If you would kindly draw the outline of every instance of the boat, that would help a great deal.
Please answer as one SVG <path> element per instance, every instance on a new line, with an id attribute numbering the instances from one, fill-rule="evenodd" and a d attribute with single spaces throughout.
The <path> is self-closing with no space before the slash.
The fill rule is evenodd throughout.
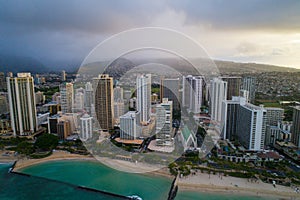
<path id="1" fill-rule="evenodd" d="M 132 195 L 130 196 L 126 196 L 129 198 L 133 200 L 144 200 L 142 198 L 137 195 Z"/>

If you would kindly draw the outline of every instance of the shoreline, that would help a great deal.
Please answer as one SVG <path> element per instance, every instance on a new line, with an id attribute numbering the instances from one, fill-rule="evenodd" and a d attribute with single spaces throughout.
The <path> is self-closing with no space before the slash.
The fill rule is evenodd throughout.
<path id="1" fill-rule="evenodd" d="M 76 154 L 72 154 L 68 152 L 62 151 L 54 151 L 53 154 L 47 157 L 39 159 L 29 159 L 25 158 L 17 160 L 17 162 L 13 171 L 19 172 L 24 168 L 29 167 L 34 165 L 43 163 L 47 162 L 65 160 L 88 160 L 92 161 L 96 159 L 95 158 L 91 156 L 88 156 Z"/>
<path id="2" fill-rule="evenodd" d="M 191 175 L 187 177 L 178 178 L 178 185 L 179 191 L 186 191 L 204 193 L 215 193 L 231 195 L 241 195 L 257 197 L 257 196 L 262 197 L 290 199 L 291 197 L 295 197 L 295 199 L 300 199 L 300 194 L 296 193 L 291 187 L 277 185 L 275 189 L 272 184 L 268 184 L 261 181 L 254 183 L 251 182 L 247 179 L 233 177 L 227 176 L 211 175 L 204 173 L 198 173 L 195 175 Z M 23 159 L 17 160 L 17 163 L 13 171 L 20 172 L 24 168 L 38 164 L 48 162 L 56 161 L 71 160 L 101 162 L 92 156 L 73 154 L 63 151 L 56 151 L 50 156 L 45 158 L 39 159 Z M 150 171 L 145 173 L 141 173 L 141 175 L 163 177 L 171 179 L 175 177 L 169 173 L 168 168 L 164 167 L 155 171 Z M 134 166 L 135 164 L 120 160 L 116 160 L 118 164 L 122 165 L 123 167 Z M 5 163 L 10 163 L 15 162 L 12 160 Z"/>
<path id="3" fill-rule="evenodd" d="M 272 184 L 265 183 L 261 181 L 255 182 L 257 183 L 250 182 L 246 179 L 233 177 L 221 177 L 217 175 L 211 175 L 200 173 L 195 174 L 197 175 L 190 176 L 186 178 L 178 178 L 178 184 L 179 190 L 184 191 L 196 192 L 203 193 L 214 193 L 231 195 L 244 196 L 242 195 L 257 197 L 267 197 L 276 199 L 280 198 L 281 199 L 289 199 L 293 197 L 296 199 L 300 199 L 300 194 L 296 193 L 291 187 L 277 185 L 274 188 Z"/>

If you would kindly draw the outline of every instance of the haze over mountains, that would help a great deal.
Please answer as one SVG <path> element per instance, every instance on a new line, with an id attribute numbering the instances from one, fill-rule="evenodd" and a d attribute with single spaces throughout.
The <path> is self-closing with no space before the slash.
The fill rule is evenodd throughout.
<path id="1" fill-rule="evenodd" d="M 14 73 L 24 71 L 35 73 L 55 72 L 58 71 L 65 70 L 68 72 L 77 72 L 80 65 L 82 61 L 74 61 L 64 65 L 54 66 L 48 66 L 44 64 L 40 61 L 31 57 L 26 57 L 7 55 L 0 55 L 0 71 L 4 72 L 8 72 L 10 71 Z M 246 73 L 273 72 L 271 71 L 280 72 L 300 72 L 300 69 L 284 67 L 279 66 L 262 64 L 252 63 L 240 63 L 236 62 L 215 60 L 215 63 L 219 69 L 221 73 Z M 132 61 L 124 58 L 120 58 L 111 63 L 109 69 L 107 69 L 107 72 L 116 74 L 120 74 L 124 71 L 130 70 L 132 68 L 136 66 L 147 62 L 147 60 L 134 60 Z M 172 59 L 156 59 L 155 61 L 158 63 L 162 63 L 171 66 L 175 68 L 179 67 L 183 67 L 185 64 Z M 109 62 L 96 63 L 90 64 L 88 68 L 93 72 L 99 71 L 99 65 L 105 66 Z M 87 69 L 81 68 L 82 71 L 86 71 Z"/>

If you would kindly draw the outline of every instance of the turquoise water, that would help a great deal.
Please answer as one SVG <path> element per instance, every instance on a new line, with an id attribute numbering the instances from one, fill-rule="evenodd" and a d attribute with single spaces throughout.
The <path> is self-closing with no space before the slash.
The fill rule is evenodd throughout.
<path id="1" fill-rule="evenodd" d="M 115 197 L 98 193 L 80 190 L 70 184 L 85 186 L 110 192 L 127 196 L 134 194 L 141 196 L 145 200 L 162 200 L 167 199 L 172 180 L 164 177 L 151 175 L 133 174 L 117 171 L 97 162 L 87 161 L 53 161 L 51 162 L 43 163 L 25 168 L 21 171 L 34 176 L 29 177 L 21 176 L 14 174 L 6 173 L 11 165 L 5 164 L 0 164 L 0 199 L 47 199 L 73 199 L 77 200 L 100 199 L 120 199 Z M 231 195 L 213 194 L 199 192 L 183 191 L 179 190 L 176 200 L 252 200 L 256 199 L 263 200 L 268 198 Z M 47 180 L 39 177 L 47 178 L 64 182 L 64 183 Z"/>
<path id="2" fill-rule="evenodd" d="M 154 200 L 167 199 L 172 180 L 164 177 L 149 175 L 144 175 L 121 172 L 110 168 L 98 162 L 86 161 L 54 161 L 31 166 L 23 169 L 22 172 L 41 177 L 49 178 L 65 182 L 89 187 L 110 192 L 127 196 L 135 194 L 140 196 L 145 200 Z"/>
<path id="3" fill-rule="evenodd" d="M 107 200 L 113 199 L 117 200 L 121 198 L 118 198 L 107 195 L 101 194 L 94 192 L 89 192 L 84 190 L 80 190 L 75 187 L 71 186 L 67 184 L 44 180 L 44 179 L 32 177 L 27 177 L 9 173 L 7 173 L 11 165 L 9 164 L 0 164 L 0 199 L 3 200 L 31 200 L 44 199 L 48 200 L 59 199 L 65 199 L 80 200 L 84 199 Z"/>

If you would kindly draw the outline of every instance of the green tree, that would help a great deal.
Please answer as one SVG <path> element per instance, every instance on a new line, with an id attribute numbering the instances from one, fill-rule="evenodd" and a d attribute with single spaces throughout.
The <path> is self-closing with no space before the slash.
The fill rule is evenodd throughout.
<path id="1" fill-rule="evenodd" d="M 40 149 L 43 150 L 47 151 L 50 150 L 54 149 L 58 144 L 58 140 L 59 141 L 57 136 L 50 134 L 43 134 L 42 136 L 38 137 L 35 143 L 35 146 Z"/>
<path id="2" fill-rule="evenodd" d="M 32 144 L 26 141 L 24 141 L 20 143 L 17 146 L 16 151 L 20 153 L 21 154 L 29 155 L 33 153 L 34 152 L 34 148 Z"/>

